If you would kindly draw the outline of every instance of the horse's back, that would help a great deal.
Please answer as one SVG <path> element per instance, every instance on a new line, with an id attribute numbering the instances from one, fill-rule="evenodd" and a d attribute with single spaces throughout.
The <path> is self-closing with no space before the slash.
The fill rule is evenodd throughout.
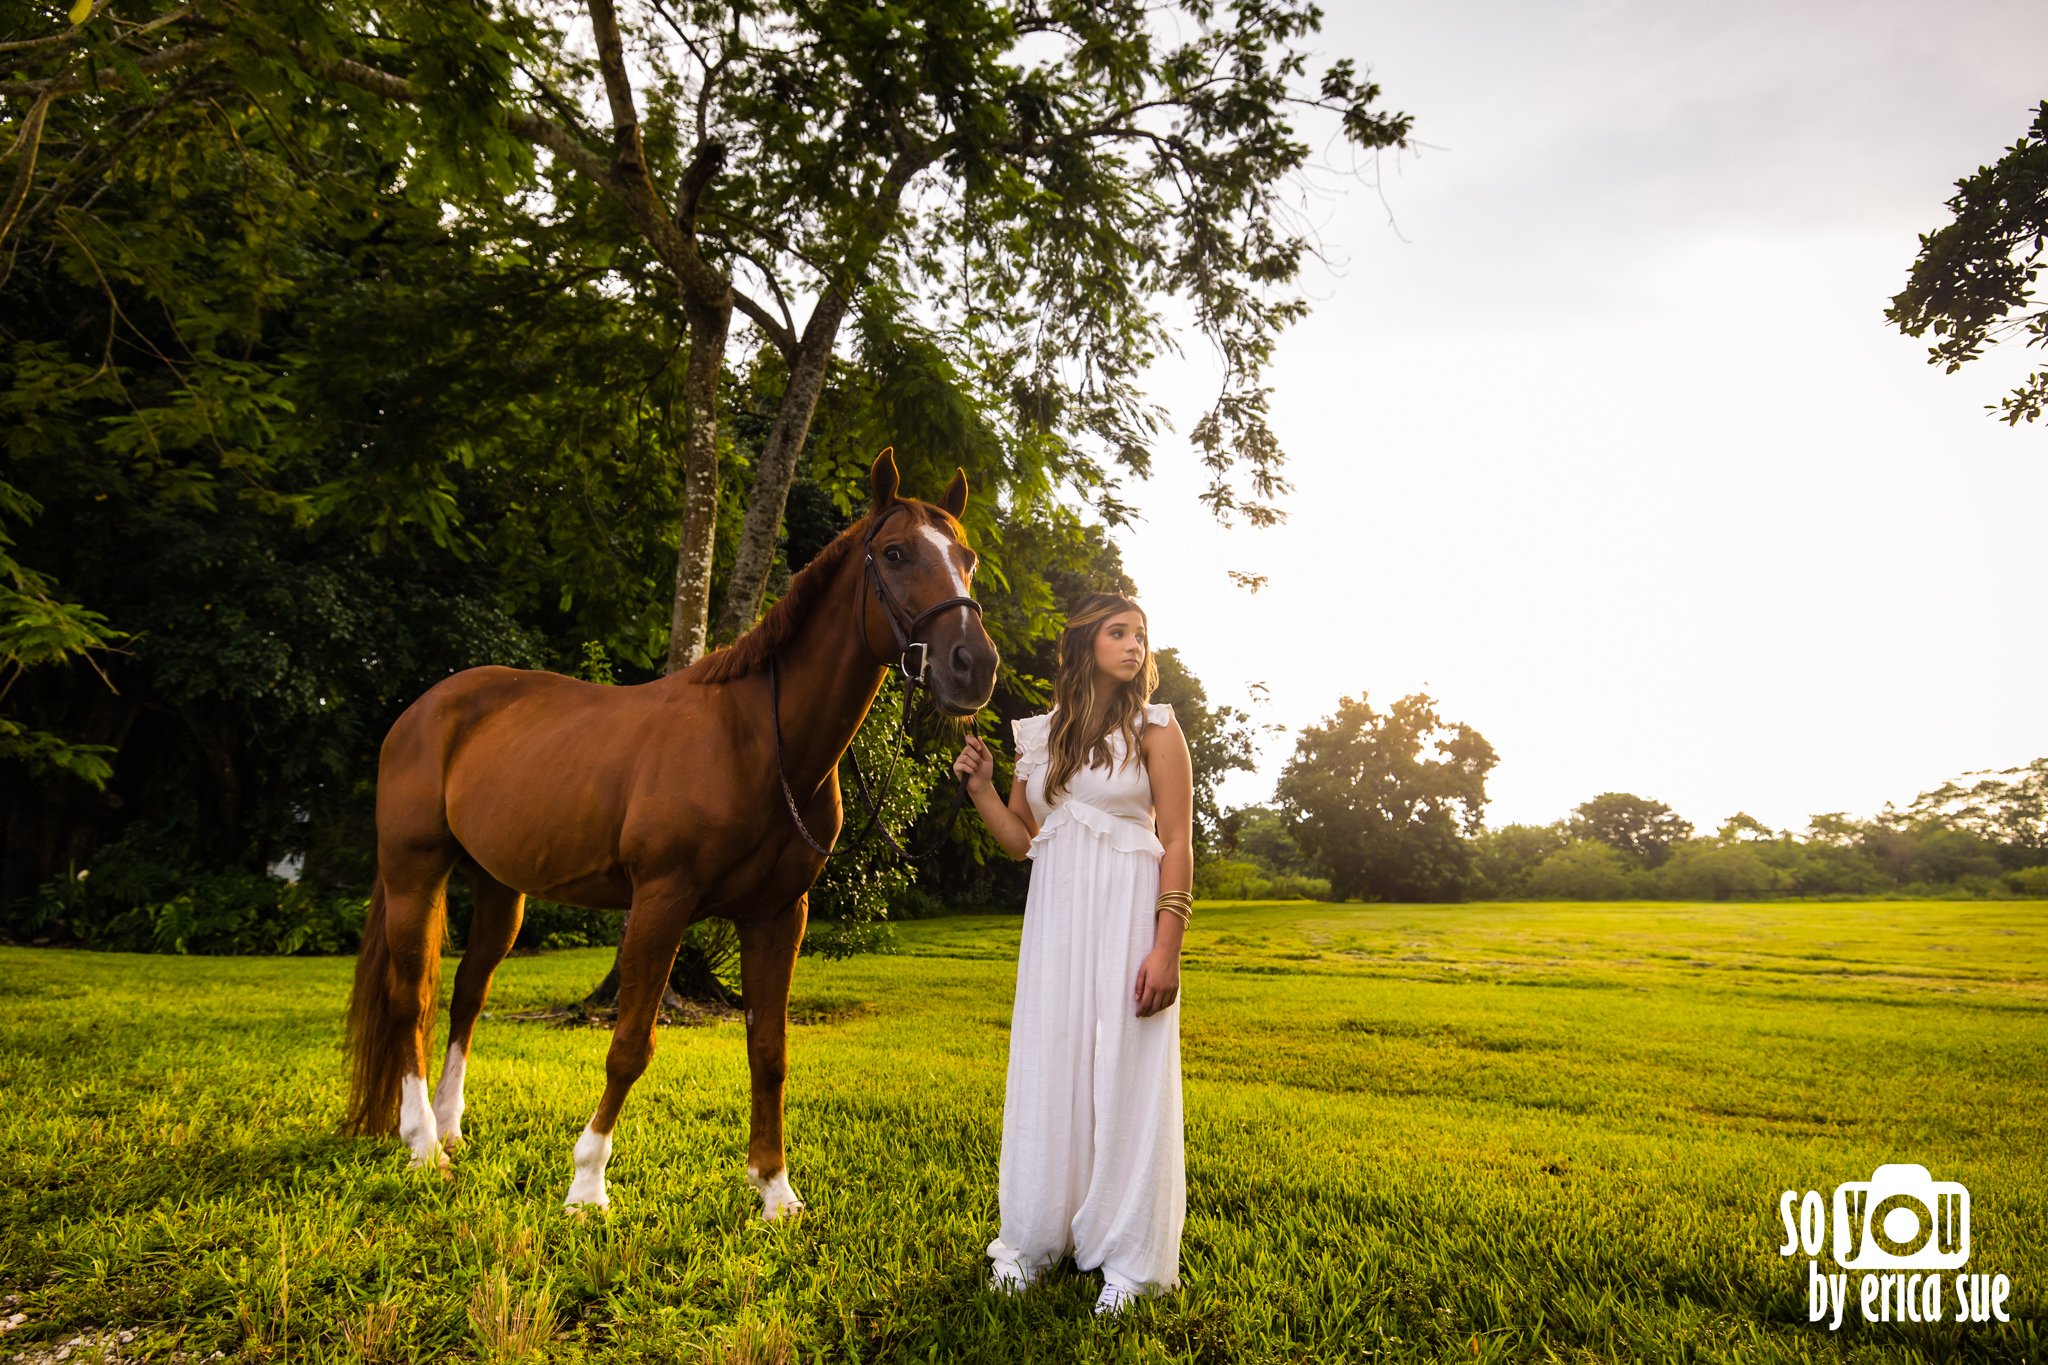
<path id="1" fill-rule="evenodd" d="M 628 807 L 652 786 L 681 796 L 668 773 L 674 749 L 715 750 L 728 727 L 718 722 L 716 689 L 596 685 L 555 673 L 487 666 L 452 675 L 426 692 L 395 724 L 385 746 L 380 783 L 405 788 L 410 802 L 428 801 L 454 840 L 491 875 L 520 890 L 584 904 L 609 903 L 626 884 L 621 864 Z"/>

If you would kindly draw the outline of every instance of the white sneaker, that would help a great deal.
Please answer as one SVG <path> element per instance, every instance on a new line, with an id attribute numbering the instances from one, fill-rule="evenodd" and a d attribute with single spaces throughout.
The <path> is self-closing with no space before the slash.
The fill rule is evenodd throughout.
<path id="1" fill-rule="evenodd" d="M 1125 1287 L 1106 1282 L 1096 1302 L 1094 1310 L 1097 1315 L 1108 1315 L 1120 1313 L 1125 1306 L 1139 1297 L 1137 1292 Z"/>
<path id="2" fill-rule="evenodd" d="M 989 1286 L 992 1291 L 1009 1294 L 1022 1293 L 1036 1281 L 1024 1275 L 1020 1268 L 1013 1263 L 999 1262 L 994 1265 Z"/>

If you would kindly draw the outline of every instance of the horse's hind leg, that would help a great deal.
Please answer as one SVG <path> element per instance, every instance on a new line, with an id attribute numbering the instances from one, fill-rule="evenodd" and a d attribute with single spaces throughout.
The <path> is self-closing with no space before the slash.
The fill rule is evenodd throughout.
<path id="1" fill-rule="evenodd" d="M 441 944 L 445 922 L 445 882 L 456 856 L 453 841 L 444 834 L 410 839 L 392 834 L 380 820 L 378 874 L 358 956 L 348 1016 L 351 1075 L 346 1129 L 365 1136 L 401 1135 L 412 1152 L 415 1166 L 439 1156 L 433 1113 L 425 1091 L 425 1059 L 437 1005 Z"/>
<path id="2" fill-rule="evenodd" d="M 523 918 L 524 895 L 470 863 L 467 869 L 475 901 L 465 949 L 454 985 L 448 1046 L 444 1066 L 432 1106 L 441 1146 L 450 1151 L 462 1143 L 461 1118 L 464 1111 L 464 1076 L 476 1021 L 488 996 L 494 972 L 511 950 Z"/>
<path id="3" fill-rule="evenodd" d="M 399 1074 L 398 1132 L 412 1154 L 411 1166 L 446 1166 L 425 1079 L 427 1054 L 435 1020 L 446 914 L 445 885 L 455 859 L 452 840 L 447 848 L 429 855 L 408 850 L 394 857 L 380 847 L 380 862 L 387 901 L 384 942 L 387 953 L 385 1023 L 390 1041 L 391 1059 Z"/>

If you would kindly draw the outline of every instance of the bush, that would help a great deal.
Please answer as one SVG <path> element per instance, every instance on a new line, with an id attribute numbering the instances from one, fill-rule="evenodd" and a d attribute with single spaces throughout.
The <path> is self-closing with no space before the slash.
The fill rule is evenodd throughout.
<path id="1" fill-rule="evenodd" d="M 1193 891 L 1197 899 L 1237 900 L 1332 899 L 1330 879 L 1283 872 L 1277 874 L 1251 861 L 1216 858 L 1198 861 L 1194 872 Z"/>
<path id="2" fill-rule="evenodd" d="M 124 894 L 120 876 L 95 881 L 89 872 L 45 883 L 31 903 L 28 927 L 32 933 L 52 933 L 98 950 L 233 955 L 349 953 L 357 948 L 367 908 L 367 896 L 339 894 L 248 872 L 190 874 L 175 892 L 152 888 L 136 899 Z"/>
<path id="3" fill-rule="evenodd" d="M 624 912 L 617 910 L 597 910 L 565 905 L 528 897 L 515 948 L 539 951 L 588 947 L 610 947 L 618 945 L 622 939 Z"/>
<path id="4" fill-rule="evenodd" d="M 1529 890 L 1536 898 L 1555 900 L 1601 900 L 1618 899 L 1628 894 L 1630 887 L 1623 858 L 1615 849 L 1603 842 L 1582 839 L 1574 841 L 1543 859 L 1528 875 Z"/>
<path id="5" fill-rule="evenodd" d="M 359 948 L 369 890 L 347 891 L 245 871 L 205 871 L 177 867 L 139 845 L 122 842 L 101 851 L 90 869 L 43 884 L 16 928 L 24 937 L 56 939 L 99 950 L 214 955 L 352 954 Z M 532 950 L 617 945 L 624 916 L 618 911 L 592 910 L 528 898 L 516 947 Z M 449 943 L 459 946 L 466 938 L 472 903 L 466 879 L 459 873 L 450 878 L 448 893 Z"/>
<path id="6" fill-rule="evenodd" d="M 1750 848 L 1740 844 L 1720 844 L 1707 841 L 1695 841 L 1677 846 L 1668 862 L 1654 872 L 1654 885 L 1658 894 L 1680 899 L 1724 900 L 1763 897 L 1781 893 L 1788 879 Z"/>
<path id="7" fill-rule="evenodd" d="M 2006 886 L 2019 896 L 2048 898 L 2048 864 L 2014 871 L 2006 874 L 2004 880 Z"/>
<path id="8" fill-rule="evenodd" d="M 897 893 L 889 918 L 897 920 L 927 919 L 951 914 L 955 911 L 941 899 L 913 882 Z"/>

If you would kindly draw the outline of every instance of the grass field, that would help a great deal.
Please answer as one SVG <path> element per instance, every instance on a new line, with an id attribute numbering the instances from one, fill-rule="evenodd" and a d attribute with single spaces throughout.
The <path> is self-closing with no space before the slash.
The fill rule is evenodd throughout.
<path id="1" fill-rule="evenodd" d="M 307 1360 L 473 1358 L 789 1360 L 2042 1359 L 2048 1322 L 2048 902 L 1197 907 L 1184 964 L 1183 1029 L 1189 1210 L 1179 1293 L 1102 1322 L 1089 1313 L 1099 1280 L 1067 1266 L 1019 1301 L 985 1295 L 1018 919 L 970 916 L 898 926 L 899 954 L 799 965 L 787 1103 L 792 1181 L 809 1208 L 791 1223 L 766 1224 L 742 1172 L 748 1080 L 738 1024 L 669 1029 L 617 1132 L 609 1217 L 581 1226 L 560 1213 L 573 1141 L 600 1090 L 606 1033 L 505 1020 L 502 1014 L 579 995 L 605 967 L 599 951 L 514 959 L 505 966 L 469 1072 L 468 1145 L 449 1180 L 405 1172 L 401 1147 L 337 1137 L 347 960 L 182 959 L 0 949 L 0 1300 L 25 1320 L 0 1338 L 0 1359 L 106 1328 L 137 1333 L 123 1353 Z M 1866 1178 L 1884 1162 L 1915 1162 L 1971 1191 L 1971 1270 L 2010 1276 L 2009 1324 L 1872 1325 L 1809 1325 L 1805 1258 L 1781 1258 L 1778 1194 Z"/>

